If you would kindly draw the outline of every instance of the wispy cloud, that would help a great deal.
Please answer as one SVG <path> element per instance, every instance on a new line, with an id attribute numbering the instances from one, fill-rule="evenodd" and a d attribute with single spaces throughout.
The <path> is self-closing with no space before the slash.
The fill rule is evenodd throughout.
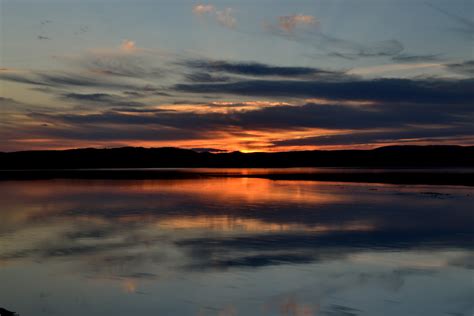
<path id="1" fill-rule="evenodd" d="M 393 64 L 379 65 L 363 67 L 352 69 L 347 73 L 357 75 L 373 75 L 378 74 L 376 75 L 405 71 L 403 72 L 420 69 L 441 68 L 445 66 L 441 63 L 425 62 L 421 62 L 417 63 L 413 63 Z"/>
<path id="2" fill-rule="evenodd" d="M 217 22 L 219 24 L 224 27 L 232 29 L 236 27 L 237 23 L 237 19 L 233 16 L 233 9 L 231 8 L 217 9 L 214 5 L 208 4 L 198 4 L 193 7 L 193 13 L 198 16 L 206 16 L 204 15 L 212 16 Z"/>
<path id="3" fill-rule="evenodd" d="M 220 60 L 190 59 L 179 63 L 192 69 L 196 69 L 210 73 L 224 73 L 243 76 L 260 77 L 271 77 L 302 78 L 322 78 L 330 80 L 331 79 L 346 79 L 348 76 L 342 71 L 334 71 L 310 67 L 293 67 L 277 66 L 254 62 L 235 62 Z"/>
<path id="4" fill-rule="evenodd" d="M 450 71 L 464 75 L 471 77 L 471 78 L 474 77 L 474 60 L 470 60 L 466 61 L 457 63 L 450 63 L 445 65 Z"/>
<path id="5" fill-rule="evenodd" d="M 80 66 L 93 73 L 98 74 L 122 77 L 141 78 L 161 78 L 165 76 L 165 71 L 161 66 L 160 60 L 149 55 L 139 54 L 120 53 L 108 52 L 97 53 L 88 53 L 73 61 Z M 160 63 L 160 67 L 156 65 Z"/>
<path id="6" fill-rule="evenodd" d="M 72 87 L 112 89 L 117 90 L 134 90 L 144 88 L 135 83 L 131 83 L 118 80 L 114 78 L 107 79 L 94 77 L 92 76 L 75 72 L 45 72 L 37 71 L 35 72 L 0 72 L 0 79 L 12 82 L 27 84 L 38 87 L 47 87 L 53 89 L 71 88 Z"/>
<path id="7" fill-rule="evenodd" d="M 174 87 L 177 91 L 202 94 L 213 94 L 279 98 L 324 98 L 336 100 L 357 100 L 387 102 L 411 102 L 424 104 L 429 103 L 456 104 L 471 104 L 474 97 L 474 80 L 410 79 L 378 79 L 366 80 L 358 79 L 339 81 L 309 80 L 244 80 L 227 83 L 212 83 L 178 84 Z"/>
<path id="8" fill-rule="evenodd" d="M 198 4 L 193 7 L 193 13 L 200 15 L 208 13 L 214 13 L 216 10 L 214 6 L 209 4 Z"/>
<path id="9" fill-rule="evenodd" d="M 86 105 L 90 104 L 96 106 L 96 105 L 104 107 L 140 107 L 144 105 L 139 102 L 134 101 L 127 97 L 123 97 L 119 95 L 115 95 L 104 93 L 65 93 L 60 95 L 60 99 L 67 101 L 72 101 L 76 102 L 80 105 Z"/>
<path id="10" fill-rule="evenodd" d="M 235 28 L 237 21 L 235 17 L 233 15 L 233 9 L 231 8 L 227 8 L 221 11 L 216 11 L 216 18 L 219 24 L 225 27 L 230 28 Z"/>
<path id="11" fill-rule="evenodd" d="M 444 9 L 430 3 L 425 4 L 437 11 L 450 18 L 454 21 L 457 22 L 460 27 L 454 30 L 465 36 L 470 39 L 474 38 L 474 21 L 456 14 Z"/>
<path id="12" fill-rule="evenodd" d="M 22 140 L 24 146 L 32 146 L 34 139 L 49 140 L 44 145 L 76 141 L 76 144 L 91 143 L 149 144 L 153 146 L 169 144 L 202 147 L 206 144 L 225 149 L 250 148 L 271 149 L 297 147 L 333 146 L 342 145 L 394 143 L 402 141 L 438 140 L 457 137 L 466 141 L 474 132 L 471 122 L 474 116 L 470 103 L 464 104 L 420 103 L 380 102 L 370 105 L 357 105 L 325 101 L 311 100 L 306 103 L 296 104 L 255 100 L 246 102 L 218 102 L 206 104 L 185 104 L 111 108 L 100 106 L 83 112 L 78 108 L 66 111 L 44 111 L 40 109 L 31 109 L 17 132 L 12 134 L 12 125 L 5 131 L 0 125 L 4 137 Z M 71 94 L 63 95 L 64 100 L 108 104 L 124 99 L 110 94 Z"/>
<path id="13" fill-rule="evenodd" d="M 430 62 L 439 61 L 440 59 L 440 55 L 438 54 L 428 54 L 424 55 L 408 54 L 401 54 L 394 56 L 391 58 L 393 61 L 407 63 L 411 63 Z"/>
<path id="14" fill-rule="evenodd" d="M 197 71 L 199 72 L 195 72 L 188 74 L 186 74 L 185 77 L 188 81 L 195 82 L 227 82 L 232 80 L 232 78 L 228 76 L 222 75 L 214 75 L 204 72 Z"/>
<path id="15" fill-rule="evenodd" d="M 297 138 L 277 141 L 273 142 L 275 146 L 316 146 L 351 145 L 355 145 L 372 144 L 377 143 L 381 145 L 387 143 L 391 144 L 395 142 L 414 140 L 430 139 L 431 140 L 435 139 L 454 138 L 464 136 L 472 136 L 473 129 L 468 126 L 448 126 L 432 128 L 433 127 L 407 127 L 399 129 L 393 129 L 371 130 L 329 135 L 321 135 L 303 138 Z"/>
<path id="16" fill-rule="evenodd" d="M 318 27 L 320 24 L 316 17 L 309 15 L 300 14 L 296 15 L 280 16 L 275 23 L 264 23 L 264 29 L 273 35 L 277 36 L 306 45 L 311 46 L 326 53 L 331 56 L 350 60 L 363 57 L 387 57 L 399 55 L 404 50 L 404 46 L 400 41 L 392 39 L 388 40 L 365 43 L 359 43 L 355 41 L 340 38 L 321 32 Z M 311 26 L 305 28 L 297 26 Z"/>
<path id="17" fill-rule="evenodd" d="M 278 24 L 279 28 L 285 31 L 290 33 L 291 32 L 297 27 L 301 25 L 307 25 L 318 26 L 319 22 L 315 17 L 310 15 L 298 14 L 299 15 L 294 15 L 282 16 L 278 17 Z"/>

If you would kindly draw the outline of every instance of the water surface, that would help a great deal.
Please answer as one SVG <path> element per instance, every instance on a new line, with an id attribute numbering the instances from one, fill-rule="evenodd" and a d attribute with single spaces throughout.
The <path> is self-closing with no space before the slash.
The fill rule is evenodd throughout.
<path id="1" fill-rule="evenodd" d="M 474 311 L 473 188 L 456 186 L 417 186 L 274 180 L 256 178 L 218 178 L 166 180 L 67 180 L 0 181 L 0 305 L 24 315 L 344 315 L 471 315 Z"/>

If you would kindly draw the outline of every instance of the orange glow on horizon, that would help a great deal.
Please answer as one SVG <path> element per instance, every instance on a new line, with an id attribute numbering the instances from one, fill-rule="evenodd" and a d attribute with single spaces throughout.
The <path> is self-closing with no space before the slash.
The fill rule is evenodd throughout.
<path id="1" fill-rule="evenodd" d="M 369 149 L 384 146 L 406 144 L 418 145 L 441 144 L 453 144 L 452 139 L 437 137 L 428 139 L 418 138 L 376 140 L 365 143 L 330 144 L 329 140 L 325 145 L 325 137 L 355 133 L 374 133 L 388 131 L 397 131 L 401 129 L 377 129 L 363 130 L 299 127 L 285 124 L 280 128 L 265 127 L 259 128 L 245 127 L 245 122 L 239 122 L 238 115 L 247 112 L 279 107 L 293 107 L 297 108 L 310 103 L 314 106 L 330 106 L 334 104 L 357 107 L 366 107 L 370 110 L 377 107 L 376 102 L 360 100 L 333 100 L 322 98 L 310 98 L 286 102 L 266 100 L 237 101 L 216 101 L 200 103 L 164 103 L 145 107 L 143 112 L 130 110 L 125 107 L 114 109 L 126 122 L 128 117 L 132 123 L 142 117 L 151 122 L 162 111 L 171 116 L 175 113 L 195 116 L 216 115 L 217 121 L 215 128 L 207 127 L 195 130 L 186 126 L 180 127 L 174 123 L 169 125 L 150 124 L 142 126 L 136 122 L 123 126 L 119 123 L 105 122 L 97 125 L 91 124 L 91 129 L 99 127 L 112 135 L 115 130 L 124 137 L 96 140 L 87 138 L 91 134 L 80 125 L 55 120 L 54 116 L 41 125 L 26 115 L 8 114 L 18 122 L 14 127 L 18 130 L 23 130 L 22 134 L 16 135 L 11 132 L 12 137 L 2 144 L 4 151 L 35 150 L 57 150 L 81 148 L 147 147 L 176 147 L 188 149 L 199 148 L 211 148 L 230 152 L 239 151 L 244 153 L 259 152 L 272 152 L 314 150 Z M 131 134 L 129 139 L 126 132 L 128 128 L 137 130 L 137 136 L 147 130 L 145 134 L 150 135 L 155 129 L 158 141 L 149 136 L 145 140 Z M 103 112 L 92 109 L 83 109 L 77 116 L 101 116 Z M 456 145 L 474 145 L 474 137 L 457 137 Z M 163 131 L 170 135 L 176 132 L 183 139 L 169 140 L 158 135 Z M 62 137 L 58 135 L 68 134 L 69 130 L 80 135 L 84 135 L 84 139 Z M 423 125 L 419 128 L 429 129 L 446 128 L 442 126 L 429 126 Z M 316 141 L 312 145 L 312 138 L 321 138 L 320 145 Z M 237 117 L 234 126 L 234 113 Z M 58 117 L 65 113 L 57 113 Z M 229 120 L 221 118 L 225 115 Z"/>
<path id="2" fill-rule="evenodd" d="M 264 152 L 280 152 L 295 151 L 318 150 L 339 150 L 360 149 L 367 150 L 385 146 L 404 145 L 451 145 L 474 146 L 474 137 L 458 137 L 456 143 L 453 143 L 452 139 L 406 139 L 378 142 L 373 142 L 357 144 L 311 145 L 277 146 L 273 146 L 270 140 L 249 137 L 235 138 L 227 137 L 229 138 L 221 138 L 201 140 L 165 141 L 155 141 L 127 140 L 110 142 L 104 141 L 73 141 L 65 139 L 19 139 L 11 140 L 11 143 L 5 147 L 4 151 L 8 152 L 30 150 L 64 150 L 80 148 L 108 148 L 131 147 L 157 148 L 164 147 L 173 147 L 186 149 L 201 148 L 212 148 L 229 152 L 239 151 L 243 153 Z"/>

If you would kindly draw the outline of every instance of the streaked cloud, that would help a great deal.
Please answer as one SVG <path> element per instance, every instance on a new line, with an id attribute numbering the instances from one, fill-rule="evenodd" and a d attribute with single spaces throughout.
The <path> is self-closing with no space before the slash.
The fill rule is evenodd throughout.
<path id="1" fill-rule="evenodd" d="M 34 148 L 63 147 L 67 144 L 128 144 L 140 146 L 182 146 L 190 148 L 217 148 L 227 150 L 271 150 L 362 145 L 403 142 L 445 141 L 456 137 L 468 144 L 474 117 L 472 106 L 474 81 L 467 79 L 417 78 L 407 79 L 365 79 L 348 71 L 336 71 L 313 67 L 275 65 L 263 63 L 227 60 L 198 59 L 187 56 L 174 57 L 168 65 L 170 85 L 158 86 L 161 77 L 151 73 L 155 59 L 142 59 L 143 53 L 102 52 L 93 56 L 89 55 L 75 64 L 76 69 L 66 72 L 39 72 L 11 70 L 0 72 L 0 78 L 11 82 L 22 83 L 41 89 L 47 88 L 46 93 L 60 102 L 62 110 L 50 111 L 39 108 L 26 111 L 3 131 L 6 138 L 5 148 Z M 449 64 L 454 70 L 469 67 L 470 61 Z M 406 63 L 404 67 L 418 67 L 417 63 Z M 108 62 L 93 62 L 95 57 Z M 440 63 L 442 68 L 450 67 Z M 4 101 L 13 104 L 11 100 Z"/>
<path id="2" fill-rule="evenodd" d="M 191 59 L 180 62 L 180 64 L 193 69 L 197 69 L 200 71 L 206 71 L 209 73 L 226 73 L 236 75 L 258 77 L 269 77 L 273 76 L 277 77 L 298 78 L 315 78 L 336 79 L 345 76 L 344 71 L 334 71 L 309 67 L 288 67 L 271 65 L 254 62 L 244 62 L 236 61 L 236 62 L 220 60 Z"/>
<path id="3" fill-rule="evenodd" d="M 419 142 L 422 140 L 441 141 L 445 139 L 451 140 L 460 137 L 467 137 L 472 136 L 471 141 L 474 145 L 474 137 L 472 137 L 473 128 L 467 127 L 449 127 L 425 128 L 411 128 L 393 129 L 371 130 L 338 134 L 319 135 L 312 137 L 288 139 L 274 142 L 274 146 L 318 146 L 353 145 L 376 144 L 382 145 L 403 142 Z"/>
<path id="4" fill-rule="evenodd" d="M 459 27 L 454 29 L 454 32 L 455 31 L 467 38 L 472 39 L 474 38 L 474 21 L 468 18 L 461 16 L 450 11 L 437 6 L 430 3 L 426 3 L 428 6 L 441 13 L 452 20 L 456 22 L 459 26 Z M 471 18 L 472 16 L 472 11 L 471 13 Z"/>
<path id="5" fill-rule="evenodd" d="M 413 62 L 414 63 L 427 62 L 432 62 L 441 60 L 439 54 L 428 54 L 424 55 L 408 54 L 398 54 L 400 55 L 393 56 L 392 59 L 393 61 L 405 63 Z"/>
<path id="6" fill-rule="evenodd" d="M 212 83 L 178 84 L 173 87 L 176 91 L 200 94 L 209 94 L 232 95 L 277 98 L 320 98 L 336 100 L 345 100 L 391 102 L 417 103 L 424 104 L 432 103 L 439 104 L 471 104 L 474 97 L 474 81 L 469 79 L 463 80 L 431 79 L 390 79 L 374 79 L 370 80 L 356 79 L 340 81 L 308 80 L 242 80 L 226 83 Z"/>
<path id="7" fill-rule="evenodd" d="M 365 75 L 384 74 L 396 72 L 407 71 L 419 69 L 439 68 L 443 68 L 445 66 L 441 63 L 432 63 L 424 62 L 422 63 L 414 63 L 392 64 L 380 65 L 364 67 L 356 68 L 352 69 L 347 73 L 357 75 Z"/>
<path id="8" fill-rule="evenodd" d="M 78 66 L 96 74 L 122 77 L 139 78 L 143 79 L 153 77 L 158 78 L 163 77 L 165 72 L 159 59 L 149 54 L 140 54 L 136 53 L 130 54 L 126 52 L 125 53 L 107 52 L 90 52 L 73 61 Z"/>
<path id="9" fill-rule="evenodd" d="M 122 96 L 103 93 L 89 93 L 91 94 L 83 93 L 65 93 L 60 96 L 60 99 L 67 101 L 72 101 L 77 103 L 80 105 L 84 105 L 91 104 L 95 106 L 112 107 L 140 107 L 144 105 L 139 102 L 134 101 L 127 97 L 122 97 Z"/>
<path id="10" fill-rule="evenodd" d="M 112 89 L 131 89 L 140 87 L 135 84 L 128 83 L 113 79 L 106 80 L 88 75 L 74 72 L 43 72 L 38 71 L 34 72 L 0 72 L 0 79 L 8 81 L 42 87 L 58 88 L 71 87 L 90 87 Z"/>
<path id="11" fill-rule="evenodd" d="M 404 45 L 399 41 L 395 39 L 376 41 L 371 41 L 366 43 L 362 43 L 352 40 L 337 37 L 323 32 L 319 29 L 320 23 L 318 19 L 313 16 L 300 14 L 300 15 L 279 16 L 276 23 L 264 23 L 264 29 L 271 34 L 292 41 L 300 43 L 306 46 L 311 46 L 321 51 L 326 52 L 328 56 L 346 59 L 347 60 L 353 60 L 364 57 L 389 57 L 399 55 L 404 49 Z M 312 26 L 310 27 L 300 27 L 298 26 Z"/>
<path id="12" fill-rule="evenodd" d="M 319 25 L 319 21 L 313 16 L 309 15 L 297 14 L 299 15 L 294 15 L 282 16 L 278 17 L 278 24 L 279 28 L 285 31 L 290 33 L 291 32 L 297 27 L 301 25 L 308 25 L 317 26 Z"/>
<path id="13" fill-rule="evenodd" d="M 0 69 L 0 79 L 6 93 L 0 102 L 9 112 L 0 119 L 1 148 L 57 148 L 100 145 L 175 146 L 232 150 L 271 150 L 341 146 L 355 147 L 373 144 L 440 142 L 468 143 L 472 129 L 474 90 L 474 71 L 465 36 L 448 36 L 453 27 L 468 33 L 474 25 L 466 14 L 469 5 L 464 2 L 431 10 L 423 5 L 413 5 L 408 15 L 393 1 L 385 1 L 375 6 L 366 2 L 353 10 L 347 5 L 336 8 L 323 4 L 314 7 L 304 1 L 281 5 L 254 2 L 168 4 L 159 11 L 144 12 L 151 4 L 117 8 L 117 12 L 143 14 L 143 23 L 132 27 L 104 11 L 103 20 L 77 18 L 65 11 L 51 23 L 43 17 L 29 20 L 19 15 L 17 35 L 11 18 L 6 39 L 16 43 L 5 51 L 4 67 Z M 264 32 L 258 30 L 263 18 L 266 22 Z M 30 22 L 37 29 L 20 29 Z M 221 27 L 237 30 L 233 32 L 212 29 Z M 51 37 L 48 41 L 38 41 L 38 36 Z M 169 12 L 177 15 L 180 19 L 169 18 Z M 201 26 L 200 30 L 188 30 Z"/>
<path id="14" fill-rule="evenodd" d="M 280 148 L 297 147 L 313 148 L 323 146 L 387 143 L 400 141 L 432 139 L 442 139 L 457 137 L 468 137 L 474 134 L 474 128 L 471 123 L 474 118 L 474 114 L 470 104 L 419 104 L 381 103 L 370 105 L 339 104 L 319 103 L 315 99 L 310 103 L 296 104 L 254 100 L 242 103 L 232 102 L 213 102 L 206 104 L 166 104 L 149 107 L 142 107 L 136 112 L 133 107 L 129 108 L 104 109 L 86 113 L 68 111 L 61 113 L 34 111 L 28 115 L 29 120 L 40 123 L 35 127 L 29 123 L 23 130 L 30 135 L 35 135 L 40 139 L 74 139 L 80 141 L 118 142 L 125 141 L 137 144 L 143 142 L 165 145 L 174 140 L 185 146 L 201 147 L 207 143 L 214 147 L 229 150 L 259 148 L 259 150 L 272 150 Z M 90 99 L 102 101 L 113 97 L 98 95 L 85 96 L 67 95 L 73 99 Z M 44 128 L 41 124 L 48 124 Z"/>
<path id="15" fill-rule="evenodd" d="M 232 79 L 228 76 L 218 75 L 212 75 L 208 73 L 204 72 L 195 72 L 188 74 L 185 76 L 188 81 L 195 82 L 226 82 L 231 80 Z"/>
<path id="16" fill-rule="evenodd" d="M 447 69 L 453 72 L 468 76 L 472 78 L 473 76 L 474 78 L 474 60 L 469 60 L 465 61 L 456 63 L 452 63 L 446 64 Z"/>

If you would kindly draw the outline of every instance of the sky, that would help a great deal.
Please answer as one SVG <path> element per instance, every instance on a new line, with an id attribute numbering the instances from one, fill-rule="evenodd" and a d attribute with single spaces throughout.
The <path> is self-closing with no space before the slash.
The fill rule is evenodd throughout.
<path id="1" fill-rule="evenodd" d="M 366 149 L 389 145 L 412 145 L 443 144 L 474 145 L 474 0 L 256 0 L 199 2 L 195 1 L 67 0 L 0 0 L 0 151 L 134 146 L 153 147 L 179 147 L 205 151 L 277 151 L 327 149 Z"/>

